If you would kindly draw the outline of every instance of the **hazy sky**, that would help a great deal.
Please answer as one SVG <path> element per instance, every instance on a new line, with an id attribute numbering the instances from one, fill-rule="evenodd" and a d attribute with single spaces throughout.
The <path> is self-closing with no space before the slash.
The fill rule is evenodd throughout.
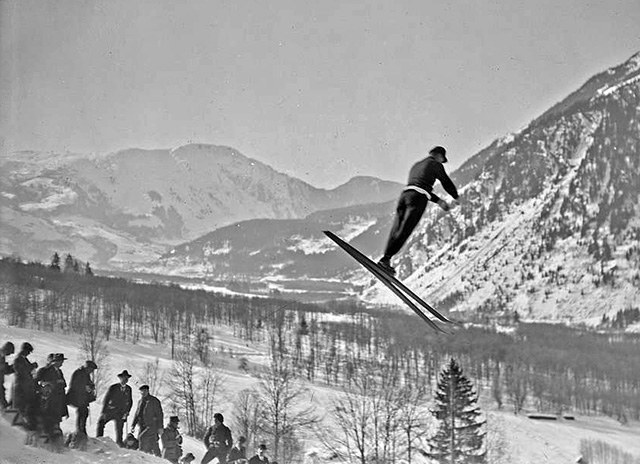
<path id="1" fill-rule="evenodd" d="M 461 1 L 409 0 L 203 0 L 199 1 L 83 0 L 0 0 L 0 154 L 22 150 L 109 152 L 131 147 L 168 148 L 191 142 L 228 145 L 275 168 L 319 186 L 334 186 L 356 175 L 371 175 L 404 182 L 410 165 L 436 143 L 449 148 L 452 169 L 500 135 L 520 129 L 595 73 L 620 63 L 640 49 L 640 0 L 471 0 Z"/>

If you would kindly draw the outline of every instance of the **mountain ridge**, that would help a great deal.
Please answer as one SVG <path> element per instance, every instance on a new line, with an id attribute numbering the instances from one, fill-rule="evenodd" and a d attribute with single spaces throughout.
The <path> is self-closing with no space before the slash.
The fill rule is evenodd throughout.
<path id="1" fill-rule="evenodd" d="M 640 298 L 640 113 L 640 54 L 635 54 L 628 61 L 599 74 L 518 132 L 495 140 L 452 173 L 463 198 L 462 206 L 448 215 L 431 205 L 395 262 L 400 276 L 434 305 L 466 316 L 518 312 L 522 317 L 597 322 L 605 315 L 636 305 Z M 390 202 L 365 205 L 345 210 L 321 211 L 292 223 L 270 222 L 261 225 L 276 240 L 262 246 L 256 241 L 244 243 L 241 237 L 222 237 L 214 230 L 203 242 L 209 248 L 221 252 L 203 257 L 197 249 L 176 248 L 159 267 L 203 277 L 224 273 L 232 274 L 237 262 L 243 262 L 242 276 L 269 281 L 278 290 L 287 279 L 337 279 L 352 285 L 345 287 L 345 295 L 357 296 L 373 304 L 397 304 L 395 297 L 331 245 L 319 231 L 330 229 L 373 258 L 379 257 L 393 219 L 394 202 Z"/>

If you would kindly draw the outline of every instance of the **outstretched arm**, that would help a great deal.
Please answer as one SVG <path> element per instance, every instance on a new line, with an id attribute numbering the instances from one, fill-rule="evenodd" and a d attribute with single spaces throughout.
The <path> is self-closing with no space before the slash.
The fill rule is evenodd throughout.
<path id="1" fill-rule="evenodd" d="M 444 169 L 444 166 L 440 165 L 440 169 L 438 170 L 437 177 L 443 187 L 448 194 L 453 198 L 457 200 L 459 196 L 455 185 L 449 177 Z"/>

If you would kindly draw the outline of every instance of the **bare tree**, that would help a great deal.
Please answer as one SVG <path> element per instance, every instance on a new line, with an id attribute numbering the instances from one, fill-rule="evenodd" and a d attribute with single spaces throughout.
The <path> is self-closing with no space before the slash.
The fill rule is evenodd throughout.
<path id="1" fill-rule="evenodd" d="M 170 375 L 169 387 L 171 400 L 175 409 L 183 415 L 188 434 L 197 437 L 202 437 L 206 429 L 213 421 L 213 415 L 217 410 L 217 401 L 222 390 L 224 377 L 213 367 L 197 366 L 198 360 L 196 355 L 187 343 L 177 354 Z"/>
<path id="2" fill-rule="evenodd" d="M 157 357 L 153 362 L 149 362 L 145 363 L 142 369 L 140 374 L 138 376 L 143 383 L 149 385 L 151 393 L 155 395 L 162 389 L 165 383 L 165 378 L 164 374 L 160 368 L 160 362 Z"/>
<path id="3" fill-rule="evenodd" d="M 333 453 L 345 459 L 355 458 L 360 464 L 372 462 L 381 463 L 392 463 L 404 456 L 410 463 L 415 442 L 427 433 L 428 418 L 425 399 L 428 386 L 415 378 L 402 384 L 397 364 L 383 362 L 379 364 L 362 364 L 350 382 L 344 384 L 342 392 L 333 399 L 330 410 L 334 425 L 330 428 L 321 429 L 319 435 L 325 446 Z"/>
<path id="4" fill-rule="evenodd" d="M 273 444 L 273 457 L 279 461 L 288 462 L 292 460 L 291 452 L 300 433 L 311 429 L 319 420 L 313 406 L 303 407 L 302 404 L 308 393 L 307 389 L 296 375 L 290 360 L 279 354 L 272 351 L 270 365 L 260 374 L 260 381 L 256 391 L 260 405 L 260 430 Z"/>
<path id="5" fill-rule="evenodd" d="M 240 392 L 236 398 L 233 404 L 232 428 L 238 436 L 246 436 L 247 442 L 255 447 L 258 445 L 257 440 L 257 436 L 261 428 L 261 422 L 260 401 L 256 391 L 253 389 L 245 389 Z"/>
<path id="6" fill-rule="evenodd" d="M 84 327 L 81 333 L 79 342 L 80 348 L 86 359 L 95 362 L 98 367 L 93 374 L 93 379 L 96 389 L 96 394 L 99 395 L 101 391 L 106 388 L 109 381 L 108 370 L 109 351 L 107 342 L 103 334 L 102 330 L 96 319 L 90 321 Z"/>

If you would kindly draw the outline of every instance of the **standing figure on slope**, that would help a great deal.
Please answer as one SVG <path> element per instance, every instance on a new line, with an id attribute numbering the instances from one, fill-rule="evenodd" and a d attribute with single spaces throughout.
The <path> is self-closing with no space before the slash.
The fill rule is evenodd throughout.
<path id="1" fill-rule="evenodd" d="M 67 385 L 61 368 L 64 362 L 67 358 L 61 353 L 50 353 L 47 358 L 48 364 L 37 371 L 36 379 L 40 387 L 40 414 L 41 424 L 44 432 L 47 436 L 49 441 L 56 444 L 61 444 L 62 438 L 62 431 L 60 427 L 61 419 L 69 416 L 66 400 L 65 390 Z"/>
<path id="2" fill-rule="evenodd" d="M 76 434 L 80 434 L 87 435 L 86 424 L 89 413 L 89 404 L 96 400 L 95 385 L 91 377 L 93 373 L 98 367 L 92 360 L 87 360 L 84 365 L 77 369 L 72 375 L 69 389 L 66 396 L 67 404 L 77 408 L 76 427 Z"/>
<path id="3" fill-rule="evenodd" d="M 162 457 L 170 462 L 174 464 L 178 464 L 182 453 L 182 446 L 183 439 L 179 431 L 179 416 L 171 416 L 168 424 L 165 428 L 161 435 L 161 440 L 163 449 L 162 452 Z"/>
<path id="4" fill-rule="evenodd" d="M 112 384 L 109 388 L 104 398 L 101 414 L 98 421 L 96 437 L 102 437 L 104 434 L 104 429 L 106 424 L 111 421 L 115 421 L 116 442 L 120 447 L 124 447 L 123 436 L 123 428 L 133 404 L 131 387 L 127 383 L 132 376 L 125 370 L 116 376 L 119 378 L 119 383 Z"/>
<path id="5" fill-rule="evenodd" d="M 13 392 L 13 406 L 17 409 L 22 420 L 27 430 L 31 431 L 35 431 L 37 427 L 38 404 L 36 384 L 33 374 L 38 365 L 36 362 L 32 362 L 27 358 L 34 350 L 33 346 L 27 342 L 23 342 L 21 349 L 14 361 L 15 380 Z"/>
<path id="6" fill-rule="evenodd" d="M 209 427 L 203 439 L 205 445 L 207 450 L 201 461 L 201 464 L 207 464 L 217 457 L 219 464 L 226 464 L 227 460 L 226 458 L 229 451 L 233 445 L 233 441 L 231 431 L 224 423 L 224 416 L 220 413 L 214 413 L 214 425 Z"/>
<path id="7" fill-rule="evenodd" d="M 401 249 L 419 222 L 426 208 L 428 201 L 432 201 L 445 211 L 449 211 L 452 206 L 432 192 L 435 181 L 439 180 L 443 188 L 454 200 L 453 205 L 457 205 L 459 196 L 456 187 L 445 171 L 443 164 L 447 162 L 445 147 L 437 146 L 430 150 L 427 157 L 413 165 L 410 171 L 407 185 L 403 190 L 397 205 L 394 223 L 391 229 L 383 257 L 378 261 L 378 265 L 387 273 L 394 275 L 395 271 L 391 264 L 391 260 Z"/>
<path id="8" fill-rule="evenodd" d="M 131 429 L 132 433 L 136 425 L 139 425 L 139 432 L 138 437 L 140 450 L 157 456 L 161 455 L 158 441 L 164 430 L 163 424 L 164 418 L 162 407 L 158 398 L 150 394 L 148 385 L 144 385 L 139 388 L 141 395 L 135 415 L 132 424 Z"/>
<path id="9" fill-rule="evenodd" d="M 13 373 L 14 371 L 13 366 L 6 361 L 6 357 L 12 355 L 15 350 L 15 345 L 11 342 L 6 342 L 0 349 L 0 409 L 4 410 L 4 409 L 8 408 L 9 404 L 6 398 L 4 382 L 5 376 Z"/>

